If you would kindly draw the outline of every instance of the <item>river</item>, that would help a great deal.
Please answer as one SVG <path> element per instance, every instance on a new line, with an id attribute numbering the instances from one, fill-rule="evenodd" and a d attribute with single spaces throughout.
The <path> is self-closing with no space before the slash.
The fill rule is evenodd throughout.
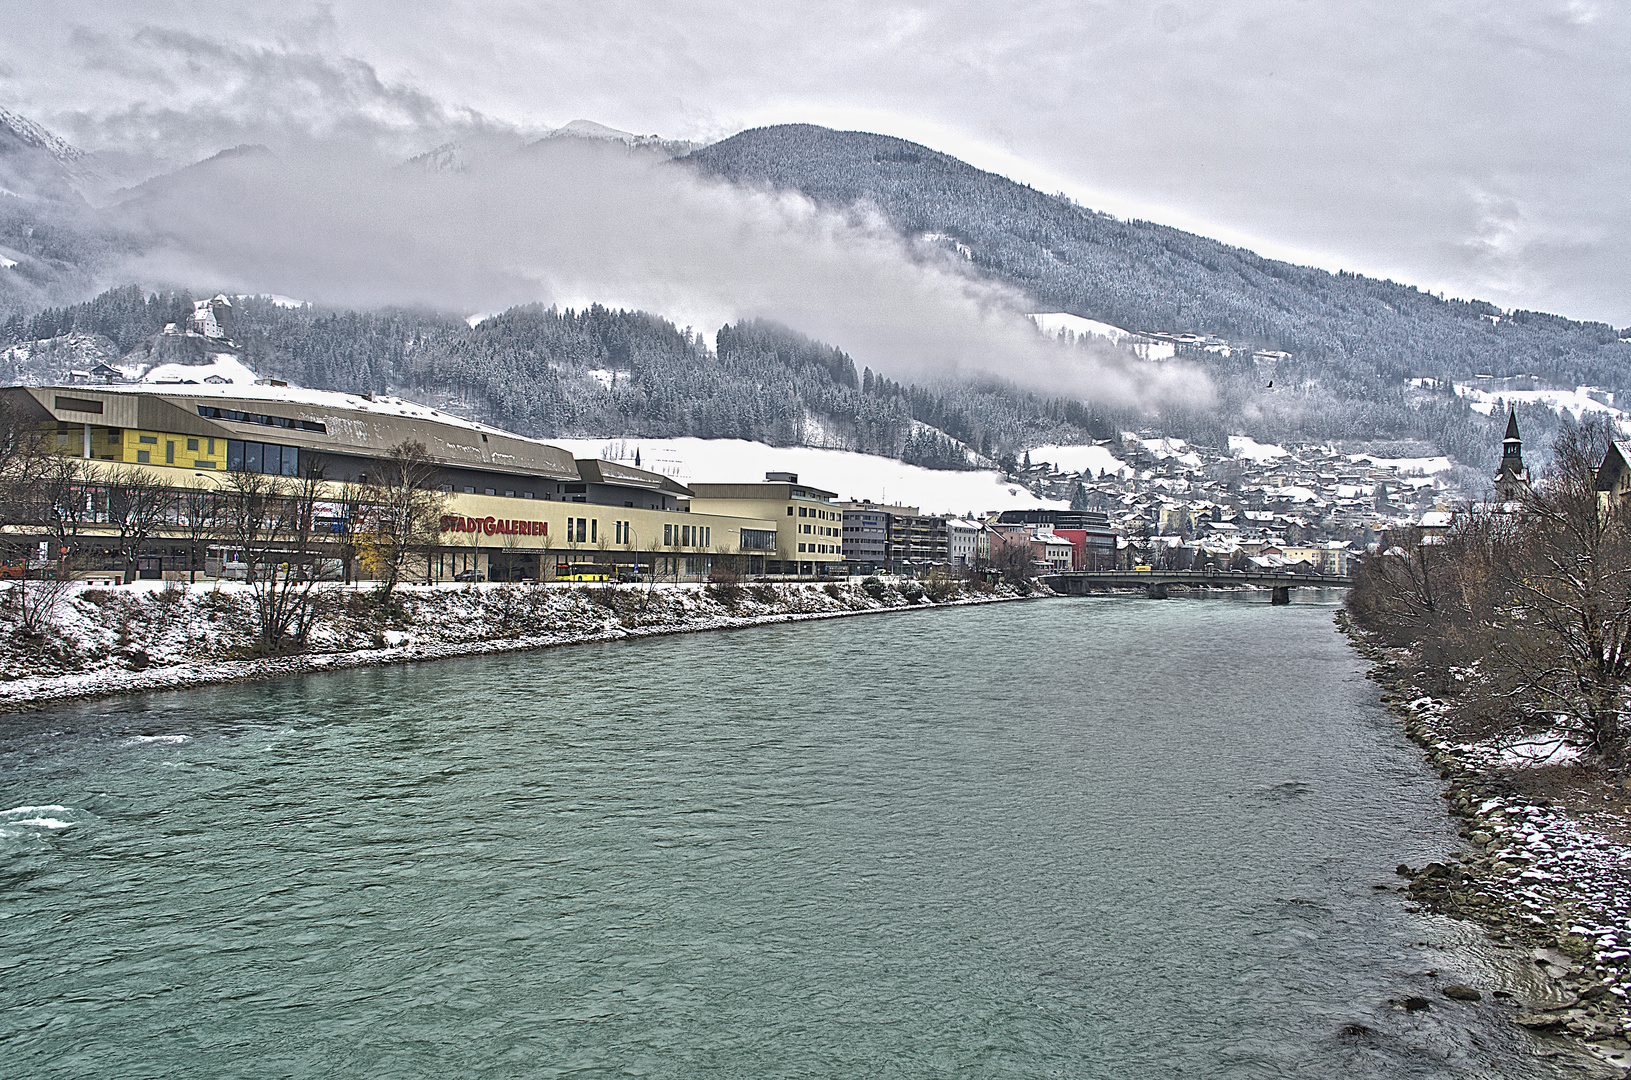
<path id="1" fill-rule="evenodd" d="M 1438 995 L 1448 980 L 1489 986 L 1492 973 L 1470 929 L 1408 910 L 1392 868 L 1455 850 L 1437 779 L 1401 734 L 1333 624 L 1331 604 L 1093 598 L 862 617 L 346 672 L 92 702 L 0 719 L 0 914 L 0 1075 L 38 1077 L 1077 1077 L 1539 1077 L 1557 1074 L 1491 1000 L 1467 1005 Z M 1387 1003 L 1418 993 L 1432 1009 L 1407 1013 Z"/>

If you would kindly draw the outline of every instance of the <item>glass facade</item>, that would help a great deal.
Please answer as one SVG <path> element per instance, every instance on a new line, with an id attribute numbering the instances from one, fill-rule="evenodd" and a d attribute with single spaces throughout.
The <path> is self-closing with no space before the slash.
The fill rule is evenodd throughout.
<path id="1" fill-rule="evenodd" d="M 294 477 L 299 475 L 299 447 L 237 440 L 227 440 L 227 470 Z"/>

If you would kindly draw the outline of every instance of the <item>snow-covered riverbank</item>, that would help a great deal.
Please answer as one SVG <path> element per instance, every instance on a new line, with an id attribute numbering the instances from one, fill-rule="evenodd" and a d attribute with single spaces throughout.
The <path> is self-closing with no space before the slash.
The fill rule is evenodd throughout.
<path id="1" fill-rule="evenodd" d="M 1411 899 L 1430 910 L 1481 924 L 1498 952 L 1509 955 L 1517 975 L 1512 989 L 1496 989 L 1491 996 L 1514 1010 L 1513 1021 L 1540 1034 L 1562 1035 L 1579 1041 L 1607 1067 L 1631 1071 L 1631 820 L 1624 791 L 1585 771 L 1560 747 L 1528 743 L 1518 746 L 1468 740 L 1454 732 L 1447 706 L 1415 686 L 1400 651 L 1380 647 L 1343 620 L 1354 646 L 1376 665 L 1368 674 L 1385 688 L 1382 698 L 1402 716 L 1405 729 L 1446 783 L 1445 797 L 1468 846 L 1424 867 L 1399 866 Z"/>
<path id="2" fill-rule="evenodd" d="M 321 614 L 305 651 L 288 657 L 256 657 L 249 587 L 229 584 L 184 586 L 149 583 L 112 589 L 78 588 L 64 599 L 47 634 L 33 641 L 20 634 L 8 607 L 0 615 L 0 712 L 73 698 L 190 686 L 342 668 L 848 615 L 996 602 L 1037 593 L 961 584 L 869 583 L 561 587 L 520 585 L 404 586 L 383 611 L 368 588 L 325 587 L 319 599 Z"/>

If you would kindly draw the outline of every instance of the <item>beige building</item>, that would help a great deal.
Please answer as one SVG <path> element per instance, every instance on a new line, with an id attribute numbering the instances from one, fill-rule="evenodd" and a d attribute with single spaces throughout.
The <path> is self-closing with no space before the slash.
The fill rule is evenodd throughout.
<path id="1" fill-rule="evenodd" d="M 765 518 L 781 509 L 750 500 L 740 504 L 753 514 L 686 506 L 694 492 L 666 476 L 617 463 L 575 458 L 559 447 L 451 416 L 412 402 L 272 386 L 134 385 L 127 386 L 13 387 L 0 390 L 6 408 L 38 425 L 57 452 L 87 461 L 79 499 L 89 507 L 86 536 L 112 531 L 97 501 L 112 474 L 145 471 L 175 490 L 229 491 L 235 474 L 258 473 L 284 478 L 320 476 L 323 493 L 318 526 L 327 549 L 342 549 L 363 523 L 353 519 L 358 493 L 383 477 L 392 448 L 410 440 L 423 444 L 435 468 L 430 483 L 441 490 L 440 537 L 420 555 L 410 576 L 423 579 L 548 580 L 592 564 L 613 575 L 680 580 L 705 579 L 719 563 L 745 573 L 765 573 L 767 559 L 777 561 L 781 535 L 794 547 L 795 523 Z M 156 530 L 141 560 L 141 577 L 196 568 L 197 554 L 178 540 L 189 531 L 178 520 Z M 235 553 L 215 543 L 213 560 L 232 564 Z"/>
<path id="2" fill-rule="evenodd" d="M 767 472 L 765 483 L 725 484 L 692 484 L 691 512 L 773 522 L 777 530 L 774 554 L 767 553 L 764 574 L 793 576 L 829 576 L 843 572 L 843 511 L 834 493 L 800 483 L 796 473 Z"/>

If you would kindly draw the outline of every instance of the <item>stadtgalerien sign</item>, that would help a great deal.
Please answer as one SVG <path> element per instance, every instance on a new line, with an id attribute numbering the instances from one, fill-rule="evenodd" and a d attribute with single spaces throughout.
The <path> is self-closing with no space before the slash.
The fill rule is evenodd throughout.
<path id="1" fill-rule="evenodd" d="M 497 519 L 493 517 L 473 518 L 460 515 L 443 515 L 440 520 L 441 532 L 472 533 L 483 535 L 548 536 L 548 522 L 539 520 Z"/>

